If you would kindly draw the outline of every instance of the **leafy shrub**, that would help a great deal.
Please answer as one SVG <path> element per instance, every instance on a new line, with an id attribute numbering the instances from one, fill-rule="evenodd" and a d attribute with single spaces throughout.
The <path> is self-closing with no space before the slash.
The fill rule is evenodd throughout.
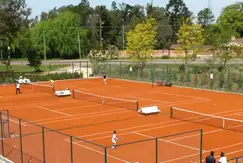
<path id="1" fill-rule="evenodd" d="M 168 59 L 171 58 L 167 55 L 164 55 L 163 54 L 162 59 Z"/>
<path id="2" fill-rule="evenodd" d="M 83 74 L 75 73 L 66 73 L 68 72 L 62 73 L 54 73 L 50 74 L 36 73 L 26 73 L 28 74 L 22 73 L 7 72 L 3 73 L 1 71 L 0 78 L 0 83 L 14 83 L 15 81 L 15 79 L 17 79 L 21 76 L 22 76 L 29 79 L 33 82 L 40 81 L 47 81 L 51 79 L 53 80 L 57 80 L 72 79 L 83 78 Z"/>

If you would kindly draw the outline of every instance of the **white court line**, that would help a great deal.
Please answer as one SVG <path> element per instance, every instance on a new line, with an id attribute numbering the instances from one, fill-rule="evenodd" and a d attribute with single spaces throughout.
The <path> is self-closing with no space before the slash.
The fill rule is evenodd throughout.
<path id="1" fill-rule="evenodd" d="M 53 103 L 53 99 L 52 101 L 44 102 L 39 101 L 38 103 L 38 101 L 33 104 L 25 105 L 24 103 L 23 106 L 15 106 L 17 105 L 9 106 L 7 105 L 3 107 L 8 107 L 10 111 L 11 110 L 17 110 L 25 108 L 34 107 L 39 104 L 44 105 L 53 105 L 54 101 Z M 65 104 L 77 102 L 76 100 L 69 100 L 71 99 L 65 100 L 64 99 L 62 100 L 58 101 L 60 100 L 55 101 L 55 103 L 61 104 Z"/>
<path id="2" fill-rule="evenodd" d="M 203 150 L 202 153 L 205 153 L 210 151 L 212 150 L 216 151 L 214 150 L 219 150 L 232 147 L 237 146 L 243 144 L 243 142 L 239 143 L 238 143 L 227 146 L 222 147 L 209 150 Z M 163 161 L 163 163 L 177 161 L 175 160 L 180 160 L 185 158 L 189 158 L 190 157 L 199 155 L 199 153 L 195 154 L 189 155 L 181 157 L 180 157 L 173 159 L 165 161 Z M 213 130 L 211 131 L 205 132 L 202 134 L 206 135 L 204 134 L 208 134 L 219 131 L 221 130 Z M 80 146 L 83 146 L 80 144 L 76 142 L 84 142 L 82 141 L 76 141 L 73 143 L 75 143 Z M 143 136 L 147 136 L 148 135 L 144 135 L 142 133 L 141 137 L 143 135 Z M 186 138 L 188 137 L 181 137 L 181 139 Z M 169 141 L 175 140 L 177 139 L 173 139 Z M 197 150 L 200 150 L 196 148 L 194 148 Z M 100 154 L 105 154 L 101 152 Z M 67 140 L 65 141 L 69 141 L 69 142 L 71 141 Z M 153 137 L 148 136 L 151 138 Z M 176 145 L 178 145 L 177 142 Z M 118 134 L 121 135 L 123 134 Z M 95 138 L 98 139 L 100 138 Z M 92 140 L 94 139 L 89 139 Z M 181 145 L 183 144 L 178 144 Z M 189 147 L 192 148 L 194 147 Z M 131 134 L 130 132 L 129 134 Z M 170 143 L 172 143 L 171 141 Z M 93 150 L 92 148 L 91 150 Z"/>
<path id="3" fill-rule="evenodd" d="M 193 135 L 188 136 L 184 136 L 180 138 L 169 139 L 171 140 L 169 141 L 175 141 L 176 140 L 183 139 L 196 136 L 198 136 L 201 134 L 195 134 Z M 99 140 L 100 139 L 110 138 L 110 134 L 109 136 L 97 137 L 98 138 L 87 139 L 87 141 Z M 202 133 L 204 134 L 209 134 L 223 130 L 221 129 L 217 130 L 213 130 Z M 118 134 L 121 135 L 127 135 L 131 134 L 135 132 L 138 132 L 136 131 L 132 131 L 130 132 L 126 132 Z M 84 142 L 81 140 L 79 141 L 74 141 L 77 142 Z M 68 140 L 69 140 L 69 138 L 65 138 Z M 150 129 L 153 130 L 153 128 Z"/>
<path id="4" fill-rule="evenodd" d="M 19 124 L 19 121 L 12 120 L 9 116 L 9 121 L 13 122 L 14 123 Z M 22 121 L 21 124 L 22 126 L 26 126 L 25 123 L 24 125 Z M 4 117 L 3 115 L 3 117 L 7 119 L 7 117 Z"/>
<path id="5" fill-rule="evenodd" d="M 72 116 L 74 115 L 68 114 L 54 110 L 43 107 L 39 106 L 34 106 L 37 108 L 41 109 L 52 112 L 64 115 L 68 116 Z"/>
<path id="6" fill-rule="evenodd" d="M 145 98 L 137 96 L 125 96 L 128 97 L 135 97 L 139 99 L 150 101 L 162 103 L 170 103 L 170 102 L 159 100 L 149 99 L 151 98 Z"/>
<path id="7" fill-rule="evenodd" d="M 85 115 L 93 115 L 91 114 L 97 115 L 99 113 L 103 113 L 112 112 L 124 110 L 125 109 L 117 109 L 115 110 L 110 110 L 95 112 L 87 113 L 75 115 L 72 116 L 75 117 L 81 117 Z M 63 118 L 67 118 L 67 116 L 63 116 L 61 117 L 51 118 L 41 119 L 33 121 L 33 122 L 37 122 L 51 120 Z"/>
<path id="8" fill-rule="evenodd" d="M 242 152 L 243 150 L 241 149 L 242 150 L 238 150 L 231 152 L 227 152 L 227 155 L 230 155 L 236 153 Z M 221 157 L 217 156 L 215 158 L 217 159 Z M 197 163 L 201 161 L 195 161 L 197 162 L 193 162 L 193 163 Z M 204 161 L 204 160 L 205 159 L 201 160 Z M 206 151 L 209 152 L 211 151 Z"/>
<path id="9" fill-rule="evenodd" d="M 195 154 L 193 154 L 185 156 L 180 157 L 173 159 L 161 162 L 159 163 L 165 163 L 172 162 L 186 158 L 192 157 L 195 156 L 199 156 L 199 153 Z M 236 153 L 243 151 L 243 150 L 239 150 L 235 151 L 227 153 L 227 155 L 233 154 Z M 210 150 L 206 151 L 201 153 L 204 153 L 202 154 L 210 152 Z M 201 161 L 195 161 L 197 162 L 191 162 L 193 163 L 197 163 Z M 220 158 L 218 156 L 215 158 Z M 205 159 L 201 160 L 204 161 L 204 160 Z"/>
<path id="10" fill-rule="evenodd" d="M 50 121 L 39 123 L 40 124 L 46 124 L 60 122 L 66 121 L 70 121 L 78 119 L 84 119 L 92 117 L 97 117 L 105 115 L 109 115 L 116 114 L 124 113 L 133 112 L 130 110 L 126 111 L 124 111 L 112 113 L 101 114 L 97 115 L 93 115 L 89 116 L 79 117 L 67 119 L 58 120 Z"/>
<path id="11" fill-rule="evenodd" d="M 105 153 L 103 152 L 101 152 L 97 150 L 93 149 L 83 145 L 73 142 L 73 144 L 77 145 L 78 146 L 82 147 L 95 152 L 102 155 L 105 155 Z M 121 159 L 117 157 L 113 156 L 109 154 L 107 154 L 108 157 L 115 159 L 121 162 L 127 163 L 131 163 L 131 162 Z M 66 141 L 70 143 L 70 141 L 66 140 L 64 141 Z"/>
<path id="12" fill-rule="evenodd" d="M 171 105 L 175 106 L 181 104 L 179 105 L 186 104 L 198 103 L 203 102 L 208 102 L 205 100 L 200 100 L 196 101 L 190 100 L 192 102 L 185 102 L 187 101 L 183 102 L 177 102 L 179 103 L 175 102 L 172 103 L 167 105 L 160 104 L 162 105 L 156 105 L 159 106 L 163 106 L 161 107 L 169 106 L 173 106 Z"/>
<path id="13" fill-rule="evenodd" d="M 136 127 L 132 127 L 119 129 L 119 131 L 125 131 L 129 130 L 134 129 L 145 127 L 147 127 L 159 125 L 172 122 L 177 122 L 181 120 L 173 120 L 175 119 L 167 121 L 162 122 L 149 124 L 137 126 Z M 90 134 L 79 136 L 80 138 L 83 137 L 81 138 L 86 137 L 90 137 L 99 135 L 108 134 L 114 131 L 106 131 L 104 132 L 97 133 L 93 134 Z M 243 110 L 243 107 L 242 109 L 238 109 L 221 112 L 218 112 L 214 114 L 211 115 L 217 115 L 221 114 L 228 113 L 236 111 Z M 185 123 L 187 123 L 186 121 Z"/>
<path id="14" fill-rule="evenodd" d="M 200 151 L 200 149 L 185 145 L 173 142 L 170 140 L 171 141 L 164 140 L 160 138 L 157 140 L 164 142 L 172 144 L 186 148 L 198 151 Z M 150 136 L 136 132 L 133 132 L 133 133 L 144 137 L 151 138 L 156 138 L 151 136 Z"/>
<path id="15" fill-rule="evenodd" d="M 235 113 L 235 115 L 239 116 L 243 116 L 243 113 L 241 112 L 239 113 Z"/>
<path id="16" fill-rule="evenodd" d="M 170 141 L 174 141 L 183 139 L 197 136 L 200 136 L 200 134 L 195 134 L 191 135 L 178 138 L 170 139 Z M 219 132 L 224 130 L 222 129 L 215 129 L 217 130 L 206 131 L 208 132 L 203 132 L 203 136 L 205 134 L 209 134 Z"/>
<path id="17" fill-rule="evenodd" d="M 165 93 L 156 91 L 151 91 L 158 94 L 160 94 L 171 95 L 176 96 L 189 98 L 203 100 L 210 100 L 212 99 L 204 98 L 197 97 L 184 95 L 169 93 Z"/>
<path id="18" fill-rule="evenodd" d="M 157 127 L 151 128 L 150 129 L 136 130 L 138 131 L 134 130 L 136 131 L 127 132 L 119 134 L 120 135 L 128 135 L 135 132 L 143 132 L 144 130 L 147 131 L 158 129 L 163 128 L 174 126 L 180 125 L 183 124 L 187 124 L 190 122 L 185 122 L 181 123 L 173 124 Z M 169 140 L 172 141 L 179 140 L 181 139 L 188 138 L 196 136 L 198 136 L 201 134 L 192 134 L 194 135 L 186 136 L 185 136 L 181 138 L 176 138 Z M 223 129 L 215 129 L 217 130 L 206 131 L 208 132 L 203 132 L 203 134 L 209 134 L 221 131 L 223 131 Z M 106 138 L 110 138 L 110 134 L 109 136 L 97 137 L 98 138 L 86 139 L 89 141 L 97 140 Z M 79 141 L 75 141 L 78 142 L 84 142 L 81 140 Z M 119 131 L 121 131 L 120 129 Z M 81 138 L 83 138 L 82 136 Z"/>
<path id="19" fill-rule="evenodd" d="M 65 110 L 69 110 L 77 108 L 83 109 L 81 108 L 86 108 L 98 106 L 102 106 L 102 104 L 97 104 L 93 105 L 88 105 L 80 106 L 70 107 L 62 109 L 55 109 L 59 111 Z"/>

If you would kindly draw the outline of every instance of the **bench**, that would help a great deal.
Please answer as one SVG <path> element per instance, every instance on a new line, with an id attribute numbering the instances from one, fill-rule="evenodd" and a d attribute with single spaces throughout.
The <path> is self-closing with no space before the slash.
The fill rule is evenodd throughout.
<path id="1" fill-rule="evenodd" d="M 61 91 L 56 91 L 54 94 L 59 97 L 66 96 L 70 96 L 71 94 L 70 90 L 59 90 Z"/>
<path id="2" fill-rule="evenodd" d="M 160 113 L 160 111 L 157 106 L 150 106 L 152 107 L 147 107 L 141 108 L 138 112 L 142 113 L 140 114 L 146 114 L 144 115 L 151 114 Z"/>

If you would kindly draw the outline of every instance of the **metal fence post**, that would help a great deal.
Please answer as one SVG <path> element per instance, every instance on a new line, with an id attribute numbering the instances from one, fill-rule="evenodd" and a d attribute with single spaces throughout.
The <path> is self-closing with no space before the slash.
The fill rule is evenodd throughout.
<path id="1" fill-rule="evenodd" d="M 82 73 L 81 61 L 79 63 L 79 68 L 80 68 L 79 72 L 80 78 Z M 83 77 L 82 76 L 82 78 L 83 78 Z"/>
<path id="2" fill-rule="evenodd" d="M 121 78 L 121 60 L 120 62 L 120 80 Z"/>
<path id="3" fill-rule="evenodd" d="M 170 107 L 170 118 L 174 117 L 173 116 L 173 107 Z"/>
<path id="4" fill-rule="evenodd" d="M 4 156 L 4 140 L 3 142 L 4 138 L 3 140 L 4 136 L 3 126 L 4 128 L 2 117 L 2 113 L 0 110 L 0 116 L 1 130 L 1 139 L 2 137 L 1 141 L 2 145 L 1 143 L 2 153 L 3 158 Z"/>
<path id="5" fill-rule="evenodd" d="M 152 64 L 151 67 L 151 72 L 152 84 L 152 88 L 154 84 L 154 64 Z"/>
<path id="6" fill-rule="evenodd" d="M 167 64 L 166 67 L 166 80 L 164 81 L 169 82 L 169 68 Z"/>
<path id="7" fill-rule="evenodd" d="M 22 124 L 21 119 L 19 119 L 19 131 L 20 135 L 19 133 L 20 143 L 20 149 L 21 159 L 21 163 L 25 162 L 23 160 L 23 151 L 22 138 L 22 129 L 21 122 Z"/>
<path id="8" fill-rule="evenodd" d="M 111 62 L 109 64 L 109 70 L 110 68 L 109 72 L 110 74 L 108 75 L 112 76 L 111 73 L 112 72 L 111 69 L 112 69 Z"/>
<path id="9" fill-rule="evenodd" d="M 49 70 L 48 72 L 52 71 L 51 70 L 51 63 L 49 63 L 48 71 Z"/>
<path id="10" fill-rule="evenodd" d="M 71 163 L 73 163 L 73 138 L 74 137 L 70 136 L 70 150 L 71 154 L 70 152 L 71 156 Z"/>
<path id="11" fill-rule="evenodd" d="M 201 128 L 200 133 L 200 163 L 202 163 L 202 151 L 203 137 L 203 130 Z"/>
<path id="12" fill-rule="evenodd" d="M 108 163 L 107 156 L 107 148 L 105 146 L 104 150 L 105 158 L 105 163 Z"/>
<path id="13" fill-rule="evenodd" d="M 231 90 L 230 77 L 230 72 L 228 67 L 228 91 L 232 91 Z"/>
<path id="14" fill-rule="evenodd" d="M 159 161 L 158 156 L 158 149 L 159 151 L 158 146 L 158 138 L 155 138 L 156 148 L 155 153 L 156 151 L 156 163 L 159 163 L 158 159 Z"/>
<path id="15" fill-rule="evenodd" d="M 87 60 L 87 68 L 86 66 L 87 70 L 87 78 L 89 78 L 89 76 L 88 73 L 89 75 L 88 68 L 89 65 Z"/>
<path id="16" fill-rule="evenodd" d="M 42 141 L 43 155 L 43 163 L 47 162 L 45 160 L 45 133 L 44 135 L 45 131 L 44 132 L 45 128 L 43 126 L 42 128 Z"/>
<path id="17" fill-rule="evenodd" d="M 7 125 L 8 133 L 8 137 L 12 136 L 11 135 L 10 133 L 10 129 L 9 116 L 9 111 L 7 109 L 6 113 L 7 111 L 7 123 L 6 121 Z"/>

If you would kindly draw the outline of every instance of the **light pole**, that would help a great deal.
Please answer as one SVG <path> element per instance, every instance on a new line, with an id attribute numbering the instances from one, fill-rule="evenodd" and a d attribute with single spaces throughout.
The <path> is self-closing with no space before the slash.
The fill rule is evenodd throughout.
<path id="1" fill-rule="evenodd" d="M 10 50 L 10 46 L 8 46 L 8 66 L 9 66 L 11 61 Z"/>
<path id="2" fill-rule="evenodd" d="M 124 52 L 125 47 L 124 43 L 125 45 L 124 36 L 124 19 L 122 19 L 122 45 L 123 43 L 122 48 Z"/>
<path id="3" fill-rule="evenodd" d="M 102 42 L 103 38 L 102 37 L 102 31 L 103 25 L 102 27 L 103 23 L 101 17 L 98 13 L 97 15 L 98 19 L 100 28 L 100 45 L 101 49 L 103 45 Z"/>

